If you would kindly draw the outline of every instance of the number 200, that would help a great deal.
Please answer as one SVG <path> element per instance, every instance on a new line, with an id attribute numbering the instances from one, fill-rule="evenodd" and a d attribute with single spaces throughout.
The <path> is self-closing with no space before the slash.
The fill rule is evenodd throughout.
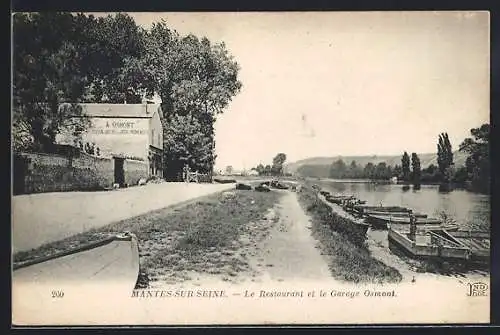
<path id="1" fill-rule="evenodd" d="M 64 297 L 64 292 L 60 290 L 54 290 L 51 292 L 52 298 L 60 298 Z"/>

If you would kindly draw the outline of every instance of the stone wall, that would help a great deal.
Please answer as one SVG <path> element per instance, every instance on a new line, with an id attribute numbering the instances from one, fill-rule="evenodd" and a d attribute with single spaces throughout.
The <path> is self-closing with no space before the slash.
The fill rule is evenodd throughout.
<path id="1" fill-rule="evenodd" d="M 69 191 L 98 190 L 112 186 L 114 177 L 113 164 L 113 160 L 109 158 L 96 157 L 82 153 L 77 157 L 72 158 L 60 155 L 37 153 L 18 153 L 14 155 L 14 194 Z"/>

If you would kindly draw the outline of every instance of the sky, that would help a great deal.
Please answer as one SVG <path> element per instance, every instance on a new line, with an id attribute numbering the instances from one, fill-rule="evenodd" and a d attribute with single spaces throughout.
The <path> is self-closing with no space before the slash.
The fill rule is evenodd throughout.
<path id="1" fill-rule="evenodd" d="M 244 86 L 216 122 L 217 167 L 221 169 L 230 164 L 237 169 L 249 169 L 260 163 L 269 164 L 277 153 L 284 152 L 289 162 L 315 156 L 382 155 L 399 155 L 404 151 L 422 153 L 435 152 L 438 134 L 448 132 L 453 148 L 457 149 L 461 141 L 470 135 L 470 129 L 489 122 L 489 53 L 489 14 L 485 12 L 298 12 L 190 13 L 128 13 L 142 26 L 146 27 L 164 18 L 168 26 L 183 35 L 191 33 L 200 37 L 206 36 L 213 42 L 223 42 L 241 67 L 239 78 Z"/>

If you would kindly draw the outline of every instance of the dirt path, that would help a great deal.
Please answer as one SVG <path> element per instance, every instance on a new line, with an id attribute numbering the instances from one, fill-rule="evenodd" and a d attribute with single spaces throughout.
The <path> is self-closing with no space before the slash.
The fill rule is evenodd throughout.
<path id="1" fill-rule="evenodd" d="M 311 235 L 309 218 L 304 212 L 298 201 L 296 193 L 288 191 L 273 191 L 278 192 L 283 192 L 283 196 L 278 203 L 267 212 L 261 219 L 254 222 L 249 222 L 244 233 L 240 236 L 239 240 L 234 242 L 235 249 L 216 253 L 219 261 L 226 259 L 225 263 L 233 259 L 238 261 L 238 269 L 227 267 L 221 268 L 213 264 L 214 260 L 207 261 L 206 268 L 203 272 L 195 271 L 183 271 L 175 277 L 181 276 L 184 280 L 173 282 L 161 279 L 150 283 L 150 288 L 156 288 L 168 286 L 188 287 L 191 285 L 205 287 L 213 287 L 217 285 L 244 286 L 253 284 L 258 285 L 277 284 L 302 286 L 307 283 L 338 283 L 332 277 L 325 258 L 317 247 L 317 242 Z"/>
<path id="2" fill-rule="evenodd" d="M 287 282 L 296 281 L 315 281 L 332 280 L 326 261 L 316 246 L 317 242 L 311 235 L 310 230 L 311 226 L 308 215 L 306 215 L 298 202 L 296 193 L 292 192 L 287 192 L 283 197 L 279 204 L 276 208 L 278 220 L 262 243 L 258 248 L 254 258 L 249 262 L 261 270 L 262 281 L 283 281 Z"/>

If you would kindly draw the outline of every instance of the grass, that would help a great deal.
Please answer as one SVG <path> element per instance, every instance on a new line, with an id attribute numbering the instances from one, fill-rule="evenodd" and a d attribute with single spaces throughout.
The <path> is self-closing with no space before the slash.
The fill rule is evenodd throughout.
<path id="1" fill-rule="evenodd" d="M 232 276 L 236 272 L 247 269 L 246 261 L 237 253 L 238 240 L 250 222 L 262 219 L 265 214 L 278 200 L 281 194 L 277 192 L 262 193 L 262 192 L 234 190 L 232 198 L 225 198 L 219 193 L 203 197 L 181 206 L 173 206 L 121 221 L 67 238 L 63 240 L 47 244 L 29 251 L 16 253 L 14 257 L 14 263 L 19 263 L 46 256 L 93 241 L 97 241 L 111 234 L 126 231 L 134 233 L 138 237 L 140 256 L 140 273 L 137 287 L 147 287 L 150 281 L 166 277 L 174 281 L 187 279 L 185 272 L 191 270 L 213 274 L 225 274 Z"/>
<path id="2" fill-rule="evenodd" d="M 402 280 L 402 276 L 397 269 L 393 268 L 374 258 L 371 254 L 366 243 L 365 237 L 360 235 L 356 232 L 349 229 L 343 220 L 349 220 L 332 212 L 327 205 L 317 201 L 316 196 L 311 188 L 306 185 L 299 194 L 299 200 L 302 206 L 312 218 L 312 232 L 314 237 L 320 242 L 322 253 L 329 256 L 329 267 L 333 277 L 340 280 L 357 283 L 397 283 Z"/>

